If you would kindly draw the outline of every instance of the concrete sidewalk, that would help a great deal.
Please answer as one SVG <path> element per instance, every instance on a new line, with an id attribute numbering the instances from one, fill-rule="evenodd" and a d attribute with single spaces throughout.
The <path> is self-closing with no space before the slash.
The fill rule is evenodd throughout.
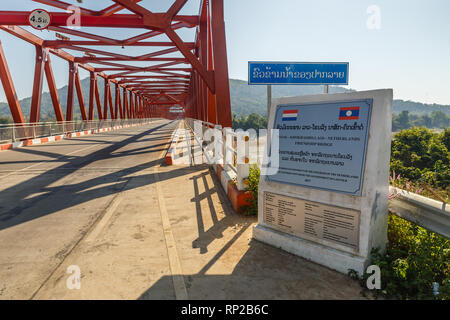
<path id="1" fill-rule="evenodd" d="M 213 171 L 206 165 L 164 165 L 164 156 L 170 142 L 170 132 L 179 125 L 171 122 L 151 131 L 125 131 L 129 136 L 125 138 L 114 138 L 113 145 L 117 139 L 137 138 L 109 152 L 98 151 L 96 158 L 67 159 L 66 169 L 72 177 L 62 176 L 63 169 L 59 166 L 50 173 L 21 171 L 19 182 L 12 181 L 19 173 L 8 175 L 7 185 L 0 188 L 0 195 L 14 198 L 11 190 L 29 180 L 40 185 L 45 177 L 52 177 L 55 186 L 64 178 L 66 186 L 45 189 L 54 200 L 70 190 L 73 198 L 63 206 L 49 209 L 51 202 L 37 201 L 25 211 L 17 212 L 18 216 L 28 214 L 35 217 L 13 223 L 6 218 L 0 226 L 0 299 L 199 299 L 361 299 L 359 284 L 346 276 L 251 239 L 251 230 L 257 218 L 241 216 L 234 213 Z M 81 289 L 68 289 L 67 283 L 71 276 L 67 271 L 70 266 L 77 266 L 81 272 Z M 38 161 L 37 156 L 44 154 L 44 150 L 36 149 L 43 152 L 30 152 L 30 161 Z M 109 144 L 103 137 L 93 136 L 99 143 Z M 2 209 L 0 218 L 14 211 Z M 74 169 L 77 160 L 83 163 Z M 100 197 L 101 188 L 108 188 Z"/>

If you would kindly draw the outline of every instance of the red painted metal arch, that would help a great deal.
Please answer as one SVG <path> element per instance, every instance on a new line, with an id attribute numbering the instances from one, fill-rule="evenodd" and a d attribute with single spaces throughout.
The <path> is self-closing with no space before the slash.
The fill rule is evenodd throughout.
<path id="1" fill-rule="evenodd" d="M 38 122 L 40 118 L 40 105 L 44 74 L 48 84 L 56 119 L 60 122 L 64 120 L 63 112 L 55 83 L 51 61 L 51 54 L 68 61 L 68 94 L 65 121 L 71 121 L 73 117 L 74 94 L 78 99 L 82 120 L 103 119 L 121 119 L 163 116 L 170 117 L 169 106 L 177 105 L 183 108 L 185 116 L 218 124 L 227 127 L 231 127 L 231 115 L 223 6 L 223 0 L 205 0 L 201 1 L 198 15 L 179 15 L 180 11 L 189 0 L 174 0 L 167 12 L 152 12 L 140 4 L 140 0 L 112 0 L 109 6 L 101 10 L 95 10 L 85 7 L 79 7 L 81 30 L 67 29 L 67 20 L 73 13 L 52 11 L 49 9 L 68 9 L 70 4 L 56 0 L 33 0 L 44 5 L 46 10 L 50 12 L 52 19 L 48 30 L 67 35 L 54 40 L 44 40 L 23 28 L 28 25 L 28 11 L 0 11 L 0 29 L 35 46 L 36 54 L 32 99 L 29 122 Z M 26 123 L 19 103 L 3 49 L 0 41 L 0 76 L 14 122 L 19 123 Z M 141 34 L 125 39 L 114 39 L 103 35 L 85 31 L 84 27 L 96 27 L 98 31 L 107 28 L 124 28 L 143 29 Z M 90 80 L 88 106 L 83 95 L 79 73 L 79 67 L 90 72 Z M 138 56 L 125 54 L 118 54 L 108 49 L 117 47 L 128 46 L 146 48 L 147 52 Z M 176 31 L 182 28 L 196 28 L 195 37 L 192 41 L 183 41 Z M 105 80 L 104 98 L 100 98 L 98 77 Z M 168 41 L 151 41 L 154 36 L 167 35 Z M 151 64 L 146 66 L 139 66 L 123 62 L 134 62 Z M 69 36 L 81 37 L 82 40 L 70 40 Z M 127 8 L 132 14 L 118 13 Z M 101 46 L 103 50 L 90 48 L 93 46 Z M 115 98 L 113 102 L 111 89 L 115 91 Z M 72 55 L 65 50 L 75 51 L 76 55 Z M 156 47 L 167 47 L 160 50 Z"/>

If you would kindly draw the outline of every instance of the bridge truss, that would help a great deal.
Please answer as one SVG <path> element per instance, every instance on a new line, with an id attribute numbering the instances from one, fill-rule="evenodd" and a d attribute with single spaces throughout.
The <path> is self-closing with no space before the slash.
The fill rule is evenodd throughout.
<path id="1" fill-rule="evenodd" d="M 167 12 L 152 12 L 140 4 L 141 0 L 112 0 L 111 5 L 101 10 L 93 10 L 85 6 L 78 7 L 80 28 L 69 28 L 67 23 L 74 13 L 69 11 L 74 4 L 56 0 L 32 0 L 56 11 L 50 11 L 51 21 L 48 30 L 57 32 L 60 36 L 54 40 L 44 40 L 22 27 L 29 26 L 29 11 L 0 11 L 0 29 L 35 46 L 36 56 L 32 97 L 29 121 L 25 120 L 14 86 L 2 45 L 0 40 L 0 76 L 14 123 L 40 122 L 41 99 L 44 73 L 48 85 L 57 121 L 72 121 L 74 112 L 74 96 L 77 95 L 82 120 L 93 120 L 95 116 L 101 120 L 161 117 L 170 118 L 169 108 L 175 105 L 183 107 L 186 117 L 198 119 L 231 128 L 231 115 L 223 4 L 223 0 L 202 0 L 198 15 L 178 15 L 189 0 L 174 0 Z M 52 54 L 68 62 L 68 89 L 66 111 L 64 116 L 56 85 L 51 62 Z M 91 32 L 92 28 L 127 28 L 143 31 L 137 35 L 123 39 L 116 39 Z M 90 73 L 90 87 L 87 105 L 82 90 L 79 67 Z M 183 41 L 176 30 L 183 28 L 195 28 L 195 39 L 191 42 Z M 138 47 L 148 49 L 145 54 L 137 55 L 119 54 L 117 48 Z M 104 95 L 100 98 L 99 87 L 99 77 L 104 79 Z M 169 41 L 151 41 L 161 35 L 166 35 Z M 111 90 L 115 90 L 115 100 L 112 99 Z M 119 13 L 125 9 L 132 13 Z M 74 36 L 78 40 L 71 40 L 68 36 Z"/>

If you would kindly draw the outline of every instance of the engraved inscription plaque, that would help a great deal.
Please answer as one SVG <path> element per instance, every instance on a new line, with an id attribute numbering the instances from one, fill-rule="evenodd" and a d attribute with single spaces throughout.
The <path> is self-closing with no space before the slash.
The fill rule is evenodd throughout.
<path id="1" fill-rule="evenodd" d="M 298 236 L 306 235 L 310 237 L 317 238 L 333 242 L 350 247 L 354 249 L 358 249 L 359 232 L 359 222 L 360 212 L 356 210 L 326 205 L 319 203 L 281 195 L 269 192 L 264 192 L 264 223 L 278 230 Z"/>

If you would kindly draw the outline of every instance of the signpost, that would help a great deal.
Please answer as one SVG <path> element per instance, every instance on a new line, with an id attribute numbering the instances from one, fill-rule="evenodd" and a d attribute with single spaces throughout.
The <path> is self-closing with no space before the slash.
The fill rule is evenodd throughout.
<path id="1" fill-rule="evenodd" d="M 343 62 L 332 63 L 322 62 L 249 62 L 249 79 L 248 83 L 251 85 L 267 85 L 269 84 L 284 85 L 344 85 L 348 84 L 348 76 L 349 62 Z"/>
<path id="2" fill-rule="evenodd" d="M 279 153 L 272 155 L 270 140 L 267 145 L 271 159 L 277 158 L 277 168 L 269 161 L 267 172 L 277 172 L 273 175 L 261 176 L 258 191 L 258 225 L 252 230 L 254 238 L 344 273 L 351 269 L 363 274 L 369 262 L 371 249 L 377 247 L 383 250 L 387 241 L 388 184 L 391 132 L 392 90 L 375 90 L 373 91 L 281 98 L 274 101 L 270 111 L 268 128 L 279 130 Z"/>
<path id="3" fill-rule="evenodd" d="M 51 17 L 49 13 L 46 11 L 42 9 L 36 9 L 31 12 L 28 18 L 30 25 L 34 28 L 38 30 L 42 30 L 47 29 L 51 22 Z"/>
<path id="4" fill-rule="evenodd" d="M 250 61 L 248 71 L 248 85 L 267 85 L 268 114 L 270 113 L 271 97 L 271 85 L 324 85 L 324 93 L 328 93 L 328 85 L 348 85 L 349 62 L 336 62 L 332 63 L 328 62 L 262 62 Z"/>

